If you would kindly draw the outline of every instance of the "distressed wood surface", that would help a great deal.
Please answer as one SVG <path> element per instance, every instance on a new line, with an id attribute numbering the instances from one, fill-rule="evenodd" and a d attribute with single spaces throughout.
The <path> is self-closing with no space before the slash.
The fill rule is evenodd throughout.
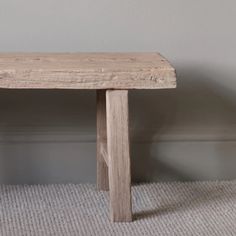
<path id="1" fill-rule="evenodd" d="M 103 149 L 106 148 L 107 144 L 107 139 L 106 118 L 106 91 L 104 90 L 97 90 L 97 186 L 98 190 L 102 190 L 105 191 L 109 190 L 108 169 L 108 161 L 107 154 L 105 157 L 106 150 Z"/>
<path id="2" fill-rule="evenodd" d="M 53 53 L 49 54 L 43 53 L 0 53 L 0 88 L 27 89 L 151 89 L 172 88 L 176 88 L 176 75 L 174 69 L 167 60 L 157 53 Z"/>
<path id="3" fill-rule="evenodd" d="M 132 221 L 132 214 L 131 191 L 131 166 L 130 161 L 129 138 L 128 113 L 128 90 L 108 90 L 106 94 L 107 102 L 107 140 L 109 175 L 110 204 L 111 214 L 111 219 L 115 222 L 125 222 Z"/>

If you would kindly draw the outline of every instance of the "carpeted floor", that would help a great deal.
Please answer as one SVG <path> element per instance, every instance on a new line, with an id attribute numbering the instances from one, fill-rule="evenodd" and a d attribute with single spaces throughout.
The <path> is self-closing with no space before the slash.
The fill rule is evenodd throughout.
<path id="1" fill-rule="evenodd" d="M 135 220 L 131 223 L 111 223 L 109 219 L 108 204 L 108 192 L 97 192 L 95 185 L 72 185 L 22 186 L 0 186 L 0 236 L 35 236 L 40 235 L 44 236 L 51 235 L 62 236 L 105 235 L 139 235 L 146 236 L 153 235 L 157 236 L 161 235 L 165 236 L 174 235 L 213 235 L 236 235 L 236 181 L 230 182 L 212 182 L 145 184 L 132 187 L 133 199 L 133 209 Z"/>

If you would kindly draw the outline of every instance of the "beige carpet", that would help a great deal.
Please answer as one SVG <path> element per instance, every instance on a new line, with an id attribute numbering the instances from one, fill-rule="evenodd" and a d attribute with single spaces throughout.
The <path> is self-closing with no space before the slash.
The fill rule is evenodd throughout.
<path id="1" fill-rule="evenodd" d="M 77 236 L 90 235 L 133 235 L 137 236 L 162 235 L 166 236 L 173 235 L 221 235 L 236 235 L 236 181 L 231 182 L 209 182 L 154 184 L 146 184 L 133 187 L 133 209 L 136 220 L 132 223 L 124 223 L 114 224 L 110 222 L 108 210 L 108 193 L 104 192 L 97 192 L 95 185 L 58 185 L 36 186 L 0 186 L 0 236 L 18 236 L 39 235 L 45 236 L 49 235 L 64 236 L 73 235 Z"/>

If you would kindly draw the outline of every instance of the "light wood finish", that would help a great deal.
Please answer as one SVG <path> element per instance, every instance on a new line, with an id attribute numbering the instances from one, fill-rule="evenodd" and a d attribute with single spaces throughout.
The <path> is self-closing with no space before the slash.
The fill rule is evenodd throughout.
<path id="1" fill-rule="evenodd" d="M 0 53 L 0 88 L 11 88 L 18 89 L 22 88 L 29 89 L 151 89 L 172 88 L 176 88 L 176 75 L 174 69 L 166 59 L 157 53 L 70 53 L 59 54 L 53 53 L 49 54 L 43 53 L 20 53 L 16 54 L 10 53 Z"/>
<path id="2" fill-rule="evenodd" d="M 109 190 L 108 170 L 108 166 L 107 165 L 108 161 L 105 161 L 104 156 L 104 145 L 106 148 L 107 141 L 106 120 L 106 91 L 104 90 L 98 90 L 97 93 L 97 189 L 105 191 Z"/>
<path id="3" fill-rule="evenodd" d="M 109 162 L 108 164 L 108 158 L 107 147 L 107 143 L 102 143 L 101 146 L 101 153 L 104 160 L 108 167 Z"/>
<path id="4" fill-rule="evenodd" d="M 128 112 L 128 90 L 108 90 L 106 94 L 107 104 L 107 129 L 108 147 L 109 179 L 110 199 L 110 203 L 111 219 L 115 222 L 123 222 L 132 221 L 132 217 L 131 190 L 131 177 L 130 162 L 129 139 Z"/>

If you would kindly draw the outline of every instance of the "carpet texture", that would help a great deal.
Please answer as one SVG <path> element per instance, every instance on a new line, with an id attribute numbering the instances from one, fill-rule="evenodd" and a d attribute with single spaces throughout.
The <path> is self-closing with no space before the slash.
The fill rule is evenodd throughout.
<path id="1" fill-rule="evenodd" d="M 137 236 L 162 235 L 166 236 L 173 235 L 213 235 L 236 235 L 236 181 L 230 182 L 210 182 L 147 184 L 139 185 L 132 187 L 133 201 L 133 209 L 135 220 L 131 223 L 121 223 L 115 224 L 110 222 L 108 208 L 109 204 L 108 192 L 97 192 L 95 185 L 72 185 L 20 186 L 0 186 L 0 236 L 41 236 L 54 235 L 58 236 L 109 235 L 133 235 Z"/>

